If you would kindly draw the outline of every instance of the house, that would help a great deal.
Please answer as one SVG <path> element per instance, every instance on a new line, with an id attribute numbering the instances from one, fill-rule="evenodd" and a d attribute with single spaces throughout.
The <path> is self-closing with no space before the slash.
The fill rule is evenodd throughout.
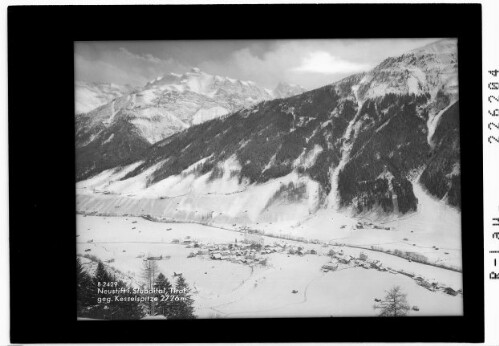
<path id="1" fill-rule="evenodd" d="M 218 252 L 213 252 L 210 257 L 211 257 L 211 259 L 219 260 L 222 259 L 222 255 Z"/>
<path id="2" fill-rule="evenodd" d="M 459 293 L 450 287 L 446 287 L 444 290 L 444 292 L 450 295 L 455 296 Z"/>
<path id="3" fill-rule="evenodd" d="M 322 266 L 322 270 L 326 272 L 329 271 L 336 271 L 338 267 L 338 264 L 334 263 L 328 263 Z"/>
<path id="4" fill-rule="evenodd" d="M 338 256 L 337 254 L 337 259 L 339 263 L 344 264 L 349 264 L 350 262 L 350 257 L 345 256 L 341 254 L 339 254 Z"/>

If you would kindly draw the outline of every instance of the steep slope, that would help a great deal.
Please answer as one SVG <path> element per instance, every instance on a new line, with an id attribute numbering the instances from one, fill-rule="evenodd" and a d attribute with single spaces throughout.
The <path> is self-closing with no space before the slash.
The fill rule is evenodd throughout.
<path id="1" fill-rule="evenodd" d="M 450 205 L 461 208 L 461 193 L 460 186 L 461 182 L 460 167 L 459 119 L 459 102 L 456 102 L 449 107 L 445 109 L 439 119 L 435 132 L 432 137 L 434 147 L 430 153 L 430 159 L 420 178 L 422 185 L 433 195 L 440 199 L 445 199 Z"/>
<path id="2" fill-rule="evenodd" d="M 194 68 L 189 72 L 181 75 L 172 73 L 156 79 L 148 83 L 141 89 L 120 97 L 115 98 L 110 102 L 84 114 L 76 114 L 76 136 L 77 156 L 83 159 L 77 159 L 77 179 L 81 180 L 108 168 L 110 164 L 115 164 L 122 160 L 124 164 L 141 153 L 143 145 L 136 146 L 138 141 L 145 143 L 153 144 L 191 126 L 219 117 L 262 101 L 275 98 L 273 92 L 258 86 L 252 82 L 241 81 L 225 77 L 213 76 Z M 106 154 L 100 150 L 100 143 L 106 141 L 108 148 L 126 145 L 129 156 L 118 155 L 112 158 L 112 150 L 105 150 Z M 302 91 L 298 86 L 290 87 L 283 84 L 278 90 L 287 95 Z M 127 143 L 125 133 L 130 133 L 129 143 Z M 116 136 L 110 136 L 116 131 Z M 125 126 L 121 130 L 118 126 Z M 120 142 L 116 142 L 119 136 Z"/>
<path id="3" fill-rule="evenodd" d="M 402 55 L 398 57 L 393 57 L 386 59 L 371 71 L 362 75 L 362 79 L 359 84 L 358 95 L 360 99 L 366 99 L 384 95 L 389 93 L 402 94 L 415 93 L 413 94 L 430 93 L 433 98 L 439 90 L 445 90 L 445 92 L 452 100 L 456 100 L 458 96 L 457 61 L 457 41 L 454 39 L 444 39 Z"/>
<path id="4" fill-rule="evenodd" d="M 412 186 L 409 180 L 411 172 L 418 169 L 425 161 L 429 146 L 427 142 L 425 119 L 423 113 L 418 107 L 425 106 L 430 98 L 426 95 L 417 96 L 411 95 L 398 96 L 391 93 L 378 100 L 367 100 L 363 105 L 359 115 L 359 120 L 354 123 L 354 139 L 349 155 L 349 159 L 338 174 L 338 189 L 341 206 L 354 204 L 359 212 L 377 207 L 381 207 L 384 212 L 395 212 L 405 213 L 417 209 L 417 201 L 412 190 Z"/>
<path id="5" fill-rule="evenodd" d="M 351 76 L 333 84 L 292 97 L 267 101 L 191 127 L 159 142 L 147 149 L 133 165 L 128 161 L 78 185 L 81 210 L 92 211 L 96 203 L 107 212 L 124 212 L 132 214 L 148 214 L 180 220 L 263 222 L 304 220 L 321 208 L 346 208 L 355 213 L 373 212 L 399 215 L 417 210 L 418 202 L 413 185 L 414 178 L 423 171 L 421 182 L 438 199 L 447 196 L 449 203 L 459 195 L 459 182 L 454 179 L 456 155 L 448 162 L 446 151 L 458 152 L 459 143 L 452 103 L 458 99 L 457 84 L 456 41 L 443 40 L 400 57 L 387 59 L 371 71 Z M 441 180 L 437 173 L 443 166 L 447 181 L 452 181 L 451 188 L 437 186 Z M 105 191 L 109 194 L 95 203 L 93 191 Z"/>
<path id="6" fill-rule="evenodd" d="M 145 150 L 151 145 L 146 141 L 143 138 L 131 124 L 123 119 L 119 118 L 113 125 L 102 130 L 89 144 L 82 147 L 77 151 L 76 162 L 76 166 L 80 177 L 86 177 L 91 175 L 96 171 L 102 171 L 120 165 L 125 165 L 140 159 Z"/>
<path id="7" fill-rule="evenodd" d="M 417 209 L 417 199 L 413 193 L 411 181 L 426 165 L 429 152 L 433 145 L 433 134 L 443 112 L 458 99 L 457 78 L 457 40 L 445 39 L 397 57 L 386 59 L 371 71 L 347 78 L 339 83 L 338 88 L 345 93 L 352 92 L 361 106 L 347 134 L 340 164 L 333 176 L 333 183 L 337 186 L 338 194 L 331 199 L 341 206 L 354 205 L 358 212 L 374 209 L 378 209 L 387 212 L 405 213 Z M 452 132 L 454 143 L 459 146 L 458 133 Z"/>

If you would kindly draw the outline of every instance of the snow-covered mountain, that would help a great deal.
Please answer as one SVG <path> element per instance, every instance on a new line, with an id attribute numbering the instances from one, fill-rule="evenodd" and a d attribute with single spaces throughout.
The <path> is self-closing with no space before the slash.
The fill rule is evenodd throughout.
<path id="1" fill-rule="evenodd" d="M 306 91 L 306 89 L 305 89 L 299 85 L 284 83 L 285 82 L 280 82 L 272 92 L 273 98 L 285 98 L 297 95 L 302 93 Z"/>
<path id="2" fill-rule="evenodd" d="M 145 214 L 171 219 L 222 222 L 302 222 L 323 209 L 347 209 L 354 213 L 405 214 L 418 210 L 418 198 L 415 193 L 415 184 L 437 198 L 455 207 L 460 208 L 459 119 L 457 76 L 457 40 L 445 39 L 397 57 L 389 58 L 370 71 L 354 75 L 327 86 L 283 99 L 269 100 L 187 128 L 193 121 L 182 120 L 186 128 L 149 147 L 136 143 L 142 152 L 133 159 L 115 163 L 113 167 L 78 183 L 79 210 L 138 215 Z M 203 84 L 186 84 L 182 92 L 196 90 L 196 94 L 209 97 L 211 82 Z M 151 83 L 169 90 L 171 84 L 158 80 Z M 175 85 L 187 75 L 167 77 L 175 81 Z"/>
<path id="3" fill-rule="evenodd" d="M 419 94 L 430 93 L 433 99 L 439 90 L 444 89 L 454 102 L 458 97 L 457 60 L 457 49 L 456 40 L 445 39 L 396 57 L 392 57 L 385 60 L 371 71 L 353 76 L 358 87 L 356 96 L 361 100 L 383 96 L 390 93 L 399 94 Z"/>
<path id="4" fill-rule="evenodd" d="M 75 110 L 76 114 L 82 113 L 86 113 L 98 107 L 108 103 L 114 99 L 132 92 L 135 89 L 129 85 L 119 85 L 112 83 L 91 83 L 80 81 L 75 81 Z"/>
<path id="5" fill-rule="evenodd" d="M 79 163 L 78 178 L 86 177 L 125 160 L 134 159 L 144 147 L 155 143 L 189 127 L 209 120 L 223 116 L 262 101 L 302 92 L 302 87 L 280 84 L 276 89 L 276 97 L 273 91 L 263 88 L 250 81 L 242 81 L 208 74 L 194 67 L 190 72 L 182 74 L 171 73 L 157 78 L 149 82 L 142 88 L 112 99 L 111 101 L 85 114 L 78 114 L 76 120 L 76 143 L 78 150 Z M 122 154 L 112 157 L 114 150 Z"/>

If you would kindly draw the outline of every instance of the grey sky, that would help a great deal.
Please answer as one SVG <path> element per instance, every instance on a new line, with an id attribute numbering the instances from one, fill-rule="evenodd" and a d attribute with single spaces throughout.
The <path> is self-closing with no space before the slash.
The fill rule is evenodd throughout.
<path id="1" fill-rule="evenodd" d="M 141 86 L 158 76 L 172 72 L 183 73 L 194 67 L 198 67 L 205 72 L 238 79 L 249 80 L 268 88 L 274 88 L 279 81 L 302 85 L 309 90 L 338 80 L 351 74 L 367 70 L 375 66 L 387 57 L 396 56 L 438 40 L 434 39 L 375 39 L 351 40 L 339 39 L 317 40 L 254 40 L 182 41 L 119 41 L 97 42 L 76 42 L 75 47 L 75 79 L 90 82 L 103 82 Z"/>

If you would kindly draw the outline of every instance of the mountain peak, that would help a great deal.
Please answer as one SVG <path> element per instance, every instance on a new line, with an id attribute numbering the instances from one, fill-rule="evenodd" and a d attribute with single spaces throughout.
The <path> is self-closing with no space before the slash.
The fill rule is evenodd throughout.
<path id="1" fill-rule="evenodd" d="M 195 73 L 201 73 L 201 70 L 197 67 L 192 67 L 190 71 L 190 72 Z"/>
<path id="2" fill-rule="evenodd" d="M 412 50 L 411 53 L 420 54 L 434 54 L 438 55 L 443 54 L 450 54 L 457 53 L 457 39 L 453 38 L 446 38 L 431 43 L 419 48 Z"/>
<path id="3" fill-rule="evenodd" d="M 294 84 L 292 84 L 284 82 L 279 82 L 273 91 L 274 96 L 278 98 L 284 98 L 300 94 L 306 91 L 302 86 Z"/>

